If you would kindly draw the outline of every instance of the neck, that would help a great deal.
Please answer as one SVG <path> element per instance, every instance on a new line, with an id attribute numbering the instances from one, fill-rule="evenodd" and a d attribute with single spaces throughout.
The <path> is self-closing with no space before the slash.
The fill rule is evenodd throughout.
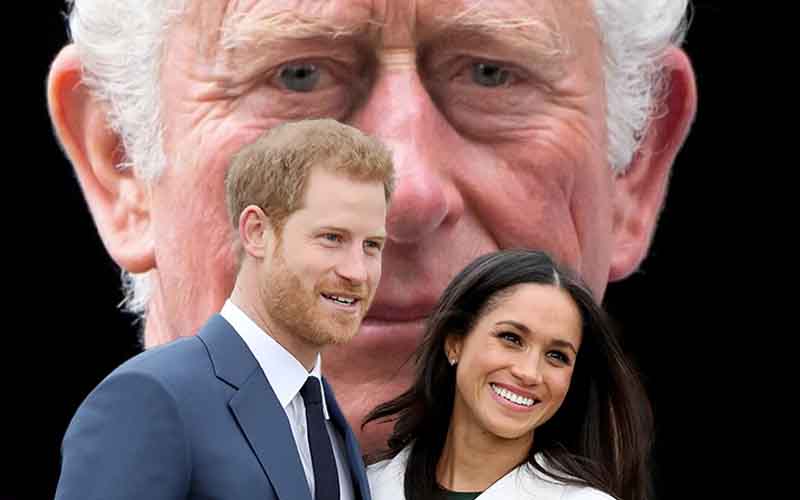
<path id="1" fill-rule="evenodd" d="M 531 433 L 516 439 L 505 439 L 491 433 L 459 416 L 460 405 L 456 403 L 443 450 L 437 465 L 437 479 L 440 485 L 451 491 L 477 492 L 484 491 L 502 477 L 527 460 L 528 453 L 532 445 L 533 434 Z"/>
<path id="2" fill-rule="evenodd" d="M 231 295 L 231 301 L 258 325 L 263 331 L 277 342 L 301 363 L 309 373 L 313 369 L 316 358 L 320 351 L 320 347 L 299 336 L 286 331 L 272 321 L 264 307 L 264 298 L 259 296 L 257 287 L 244 284 L 240 278 L 248 273 L 240 273 Z"/>
<path id="3" fill-rule="evenodd" d="M 145 349 L 158 346 L 179 338 L 168 321 L 166 313 L 167 308 L 164 302 L 164 297 L 160 292 L 161 288 L 157 271 L 150 271 L 150 278 L 152 287 L 150 300 L 148 301 L 144 326 L 142 345 Z"/>

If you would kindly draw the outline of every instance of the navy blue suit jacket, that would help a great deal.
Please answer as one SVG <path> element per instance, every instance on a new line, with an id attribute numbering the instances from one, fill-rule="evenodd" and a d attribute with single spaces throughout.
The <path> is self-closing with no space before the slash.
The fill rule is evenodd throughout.
<path id="1" fill-rule="evenodd" d="M 62 467 L 56 495 L 56 499 L 207 499 L 312 500 L 287 417 L 256 360 L 240 337 L 220 315 L 210 319 L 197 336 L 181 339 L 138 355 L 116 369 L 84 401 L 71 421 L 62 445 Z M 356 439 L 341 412 L 327 383 L 322 380 L 331 421 L 343 436 L 356 498 L 370 500 L 367 478 Z"/>

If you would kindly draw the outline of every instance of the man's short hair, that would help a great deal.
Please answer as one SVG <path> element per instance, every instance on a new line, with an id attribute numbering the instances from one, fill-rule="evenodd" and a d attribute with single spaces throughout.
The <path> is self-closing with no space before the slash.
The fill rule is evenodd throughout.
<path id="1" fill-rule="evenodd" d="M 330 119 L 290 122 L 274 127 L 262 135 L 253 143 L 245 147 L 233 157 L 225 179 L 227 209 L 234 229 L 238 227 L 240 213 L 249 205 L 256 205 L 264 211 L 276 232 L 280 232 L 287 218 L 301 206 L 311 170 L 317 166 L 358 181 L 367 182 L 382 182 L 387 204 L 394 189 L 394 170 L 391 153 L 380 141 L 367 135 L 355 128 Z"/>

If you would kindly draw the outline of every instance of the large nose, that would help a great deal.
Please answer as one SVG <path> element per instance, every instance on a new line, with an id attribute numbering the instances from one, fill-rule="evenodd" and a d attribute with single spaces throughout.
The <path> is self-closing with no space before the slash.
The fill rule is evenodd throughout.
<path id="1" fill-rule="evenodd" d="M 420 79 L 412 55 L 399 53 L 394 60 L 382 66 L 366 102 L 353 117 L 353 125 L 382 140 L 392 150 L 396 173 L 396 186 L 387 217 L 387 232 L 390 240 L 396 243 L 411 244 L 420 241 L 445 224 L 456 222 L 463 211 L 463 201 L 448 177 L 448 167 L 459 150 L 453 140 L 456 136 L 432 101 Z"/>

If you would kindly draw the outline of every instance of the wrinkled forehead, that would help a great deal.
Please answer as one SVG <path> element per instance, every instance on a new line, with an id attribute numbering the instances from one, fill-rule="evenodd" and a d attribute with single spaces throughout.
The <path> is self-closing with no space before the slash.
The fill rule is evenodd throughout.
<path id="1" fill-rule="evenodd" d="M 196 0 L 190 4 L 178 23 L 196 33 L 198 46 L 212 52 L 252 42 L 267 43 L 271 37 L 309 38 L 316 35 L 339 36 L 360 36 L 376 47 L 390 49 L 394 46 L 414 46 L 439 37 L 443 34 L 482 33 L 530 42 L 556 53 L 571 53 L 588 36 L 595 43 L 598 39 L 590 0 L 242 0 Z"/>

